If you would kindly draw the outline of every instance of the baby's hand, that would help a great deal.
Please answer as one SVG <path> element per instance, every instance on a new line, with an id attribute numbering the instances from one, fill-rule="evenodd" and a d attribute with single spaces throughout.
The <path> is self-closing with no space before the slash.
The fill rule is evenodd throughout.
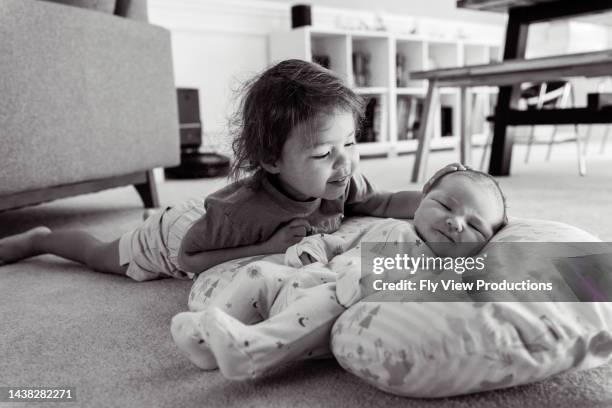
<path id="1" fill-rule="evenodd" d="M 288 247 L 301 241 L 312 227 L 306 219 L 300 218 L 296 218 L 288 223 L 288 224 L 278 229 L 265 244 L 269 251 L 275 253 L 282 253 L 286 251 Z"/>
<path id="2" fill-rule="evenodd" d="M 337 236 L 326 234 L 318 234 L 306 237 L 296 244 L 288 248 L 285 254 L 285 264 L 297 268 L 318 262 L 324 264 L 328 264 L 331 259 L 347 250 L 347 241 L 343 238 Z"/>
<path id="3" fill-rule="evenodd" d="M 456 171 L 461 171 L 466 170 L 471 168 L 460 163 L 452 163 L 447 165 L 439 170 L 427 181 L 423 187 L 422 191 L 424 194 L 428 192 L 431 187 L 435 182 L 438 179 L 446 174 Z"/>

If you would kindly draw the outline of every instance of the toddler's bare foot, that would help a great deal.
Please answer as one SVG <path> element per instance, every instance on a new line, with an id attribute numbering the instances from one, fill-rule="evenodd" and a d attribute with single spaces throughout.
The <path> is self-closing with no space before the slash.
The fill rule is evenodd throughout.
<path id="1" fill-rule="evenodd" d="M 35 238 L 49 234 L 51 231 L 48 227 L 40 226 L 19 234 L 0 239 L 0 265 L 16 262 L 22 259 L 34 256 L 39 255 L 36 251 L 33 244 Z"/>

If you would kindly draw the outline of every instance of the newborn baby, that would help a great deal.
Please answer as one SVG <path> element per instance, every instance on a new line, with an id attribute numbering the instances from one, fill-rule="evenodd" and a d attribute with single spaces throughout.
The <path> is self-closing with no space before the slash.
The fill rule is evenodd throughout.
<path id="1" fill-rule="evenodd" d="M 423 241 L 427 242 L 434 253 L 439 256 L 468 256 L 473 255 L 480 251 L 493 235 L 507 223 L 507 219 L 505 198 L 496 180 L 486 173 L 472 170 L 466 170 L 448 174 L 436 180 L 424 192 L 424 196 L 414 216 L 414 225 L 417 232 Z"/>
<path id="2" fill-rule="evenodd" d="M 333 235 L 318 235 L 309 237 L 287 250 L 285 263 L 298 269 L 291 270 L 285 266 L 263 261 L 254 262 L 240 270 L 231 282 L 212 297 L 203 311 L 179 313 L 172 320 L 171 332 L 178 347 L 194 364 L 205 370 L 219 367 L 224 376 L 231 379 L 256 378 L 269 369 L 290 361 L 329 355 L 329 336 L 334 321 L 345 309 L 363 297 L 358 290 L 361 273 L 358 247 L 350 249 L 360 237 L 354 237 L 350 242 Z M 446 257 L 468 256 L 476 254 L 507 221 L 504 196 L 495 180 L 485 173 L 471 170 L 462 170 L 443 175 L 425 189 L 423 198 L 415 214 L 413 239 L 425 241 L 433 254 Z M 336 281 L 338 276 L 345 281 L 350 280 L 350 295 L 341 296 L 336 290 Z"/>

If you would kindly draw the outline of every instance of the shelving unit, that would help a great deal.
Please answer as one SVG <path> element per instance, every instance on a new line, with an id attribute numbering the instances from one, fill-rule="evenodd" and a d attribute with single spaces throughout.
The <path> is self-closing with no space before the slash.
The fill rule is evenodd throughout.
<path id="1" fill-rule="evenodd" d="M 416 151 L 417 145 L 415 128 L 419 122 L 419 117 L 426 90 L 426 81 L 411 80 L 408 73 L 412 71 L 488 63 L 500 59 L 500 45 L 491 42 L 455 41 L 425 38 L 421 36 L 372 31 L 359 31 L 319 28 L 307 26 L 283 32 L 272 33 L 269 38 L 269 54 L 271 63 L 290 58 L 297 58 L 316 62 L 334 71 L 344 78 L 357 94 L 364 96 L 368 103 L 374 98 L 376 107 L 370 106 L 370 115 L 374 114 L 373 122 L 358 144 L 358 149 L 362 155 L 396 154 Z M 458 90 L 449 88 L 440 90 L 440 105 L 437 110 L 433 136 L 431 145 L 433 149 L 454 148 L 458 143 L 460 104 Z M 495 88 L 483 87 L 470 90 L 472 103 L 466 108 L 472 113 L 473 133 L 473 143 L 480 144 L 485 140 L 486 126 L 483 119 L 490 113 L 494 100 Z"/>

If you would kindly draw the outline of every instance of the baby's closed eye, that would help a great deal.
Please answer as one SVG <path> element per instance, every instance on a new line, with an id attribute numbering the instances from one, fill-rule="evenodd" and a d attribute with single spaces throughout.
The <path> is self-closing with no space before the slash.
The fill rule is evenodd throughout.
<path id="1" fill-rule="evenodd" d="M 435 203 L 436 202 L 447 210 L 449 210 L 450 212 L 451 208 L 449 206 L 442 201 L 437 199 L 434 199 Z"/>

